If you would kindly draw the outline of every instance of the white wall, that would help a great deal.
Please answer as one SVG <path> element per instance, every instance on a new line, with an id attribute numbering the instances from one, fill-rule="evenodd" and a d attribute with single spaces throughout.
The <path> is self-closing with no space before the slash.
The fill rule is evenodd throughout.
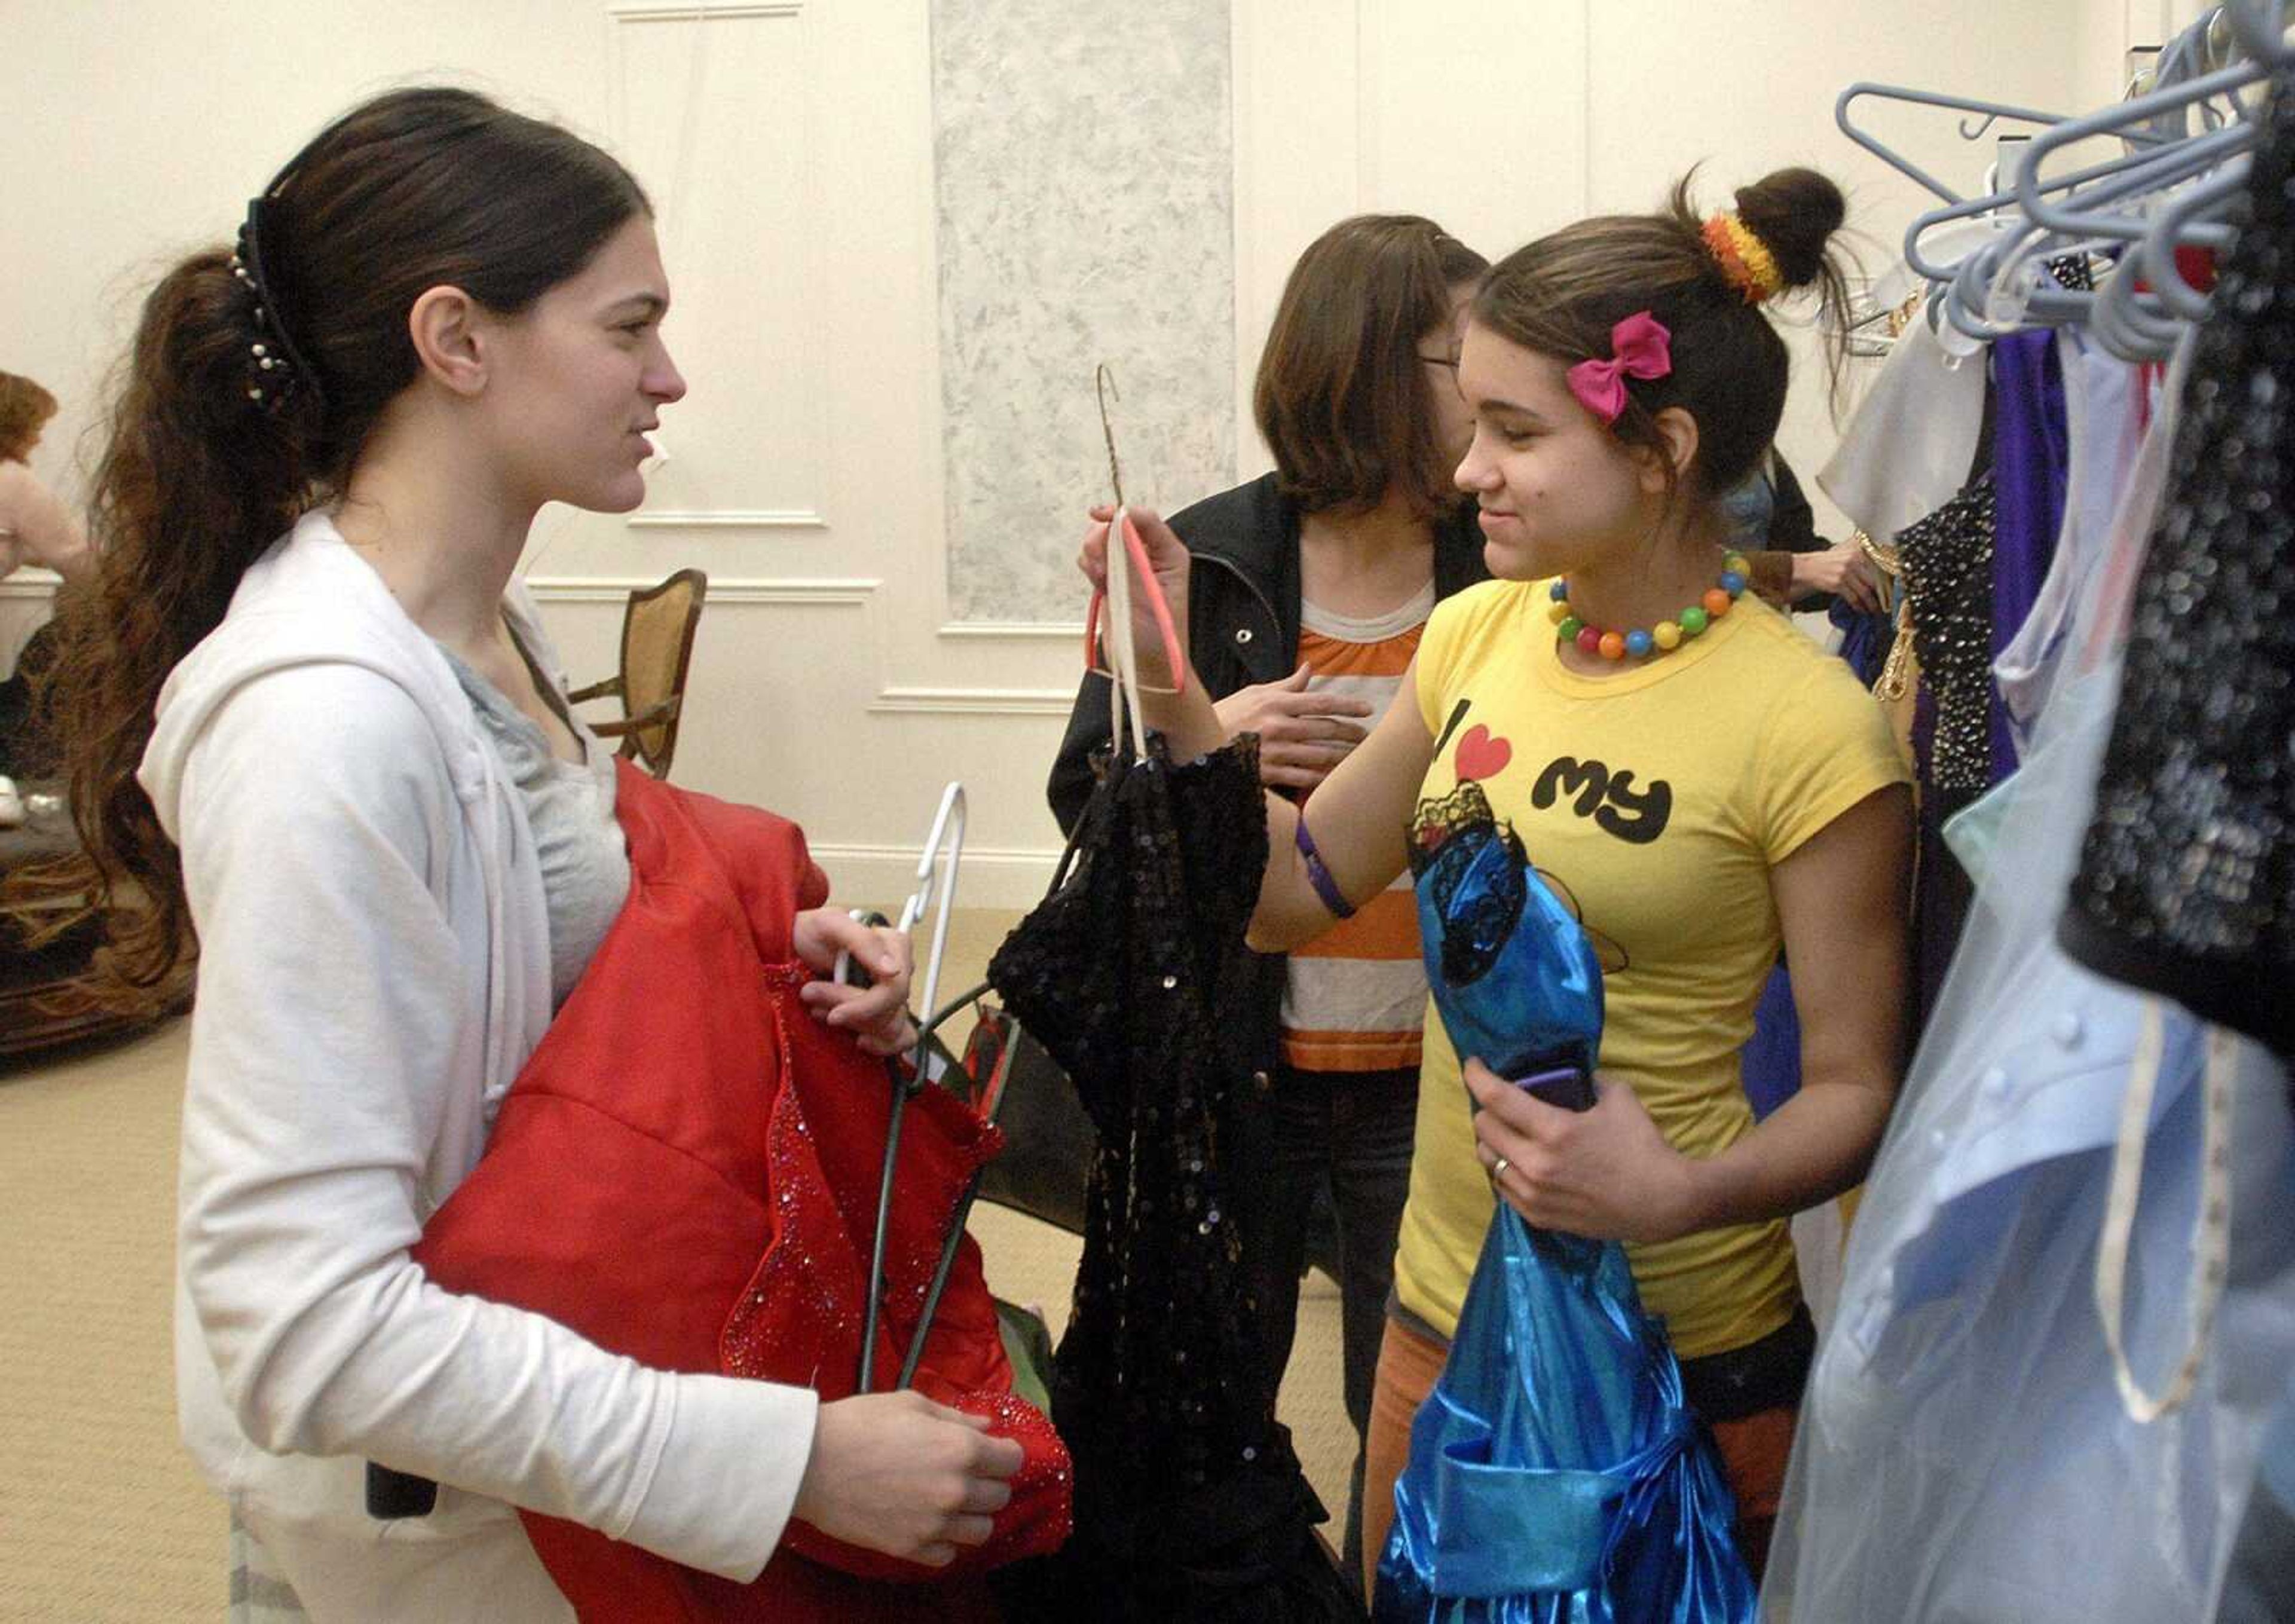
<path id="1" fill-rule="evenodd" d="M 1022 903 L 1041 886 L 1057 843 L 1040 791 L 1080 661 L 1076 627 L 951 616 L 947 575 L 942 316 L 937 308 L 932 15 L 927 0 L 239 0 L 53 4 L 0 0 L 0 95 L 10 224 L 0 239 L 0 366 L 43 379 L 68 403 L 37 463 L 68 481 L 142 290 L 170 256 L 231 234 L 248 196 L 311 130 L 362 93 L 411 78 L 449 77 L 576 125 L 622 152 L 656 194 L 679 306 L 668 331 L 694 391 L 666 420 L 671 459 L 631 519 L 546 513 L 528 567 L 578 679 L 608 668 L 625 589 L 692 563 L 712 574 L 677 776 L 682 783 L 772 805 L 802 820 L 847 894 L 893 898 L 942 779 L 962 776 L 974 804 L 964 901 Z M 1231 4 L 1235 443 L 1240 474 L 1265 466 L 1248 421 L 1248 379 L 1281 281 L 1297 250 L 1337 216 L 1371 208 L 1426 212 L 1491 256 L 1587 211 L 1653 207 L 1675 175 L 1700 159 L 1711 199 L 1782 162 L 1813 162 L 1845 182 L 1876 271 L 1891 260 L 1917 193 L 1833 129 L 1833 100 L 1854 78 L 1891 79 L 2075 112 L 2116 93 L 2122 51 L 2192 9 L 2187 0 L 1941 0 L 1855 7 L 1818 0 L 1237 0 Z M 1989 154 L 1938 117 L 1888 126 L 1941 173 L 1972 184 Z M 1832 430 L 1818 389 L 1801 388 L 1782 441 L 1796 464 L 1821 461 Z M 21 580 L 0 587 L 0 657 L 10 651 L 45 589 Z M 1106 85 L 1099 117 L 1151 118 L 1081 39 L 1078 72 Z M 1071 515 L 1054 510 L 1025 545 L 1065 550 Z M 998 402 L 1017 437 L 1037 432 L 1027 401 Z M 1152 287 L 1156 244 L 1141 242 L 1136 273 Z"/>
<path id="2" fill-rule="evenodd" d="M 1252 368 L 1292 258 L 1335 216 L 1359 210 L 1407 209 L 1429 215 L 1491 258 L 1583 215 L 1653 209 L 1693 164 L 1708 208 L 1727 207 L 1730 191 L 1782 165 L 1806 164 L 1832 175 L 1850 195 L 1851 247 L 1871 274 L 1896 261 L 1905 225 L 1934 200 L 1839 133 L 1834 103 L 1848 84 L 1870 79 L 2075 113 L 2111 94 L 2128 11 L 2168 0 L 1929 0 L 1920 4 L 1843 5 L 1837 0 L 1449 0 L 1436 7 L 1392 0 L 1263 0 L 1234 8 L 1237 104 L 1238 409 L 1247 423 Z M 1961 140 L 1950 114 L 1891 107 L 1866 116 L 1914 159 L 1948 181 L 1973 189 L 1993 145 Z M 1821 464 L 1835 434 L 1818 349 L 1805 329 L 1795 343 L 1797 384 L 1779 439 L 1785 458 L 1803 470 Z M 1246 469 L 1268 467 L 1263 447 L 1246 439 Z M 1286 94 L 1303 83 L 1317 86 L 1311 100 Z M 1327 26 L 1342 11 L 1355 26 Z"/>

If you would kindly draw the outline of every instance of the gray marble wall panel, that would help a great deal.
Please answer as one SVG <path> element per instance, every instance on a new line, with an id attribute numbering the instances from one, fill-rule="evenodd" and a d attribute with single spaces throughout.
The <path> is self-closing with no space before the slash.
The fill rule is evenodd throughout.
<path id="1" fill-rule="evenodd" d="M 1093 389 L 1094 367 L 1107 361 L 1122 395 L 1114 410 L 1128 497 L 1170 510 L 1229 485 L 1235 463 L 1232 180 L 1229 0 L 934 0 L 932 8 L 937 216 L 950 601 L 960 620 L 1041 622 L 1081 619 L 1085 592 L 1073 563 L 1087 502 L 1105 499 L 1108 482 Z"/>

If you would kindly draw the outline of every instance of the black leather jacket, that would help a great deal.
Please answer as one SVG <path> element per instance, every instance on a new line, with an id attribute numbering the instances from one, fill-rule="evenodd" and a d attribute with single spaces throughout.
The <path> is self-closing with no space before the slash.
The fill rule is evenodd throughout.
<path id="1" fill-rule="evenodd" d="M 1272 473 L 1192 505 L 1169 520 L 1191 553 L 1188 631 L 1192 666 L 1213 699 L 1289 675 L 1297 666 L 1301 608 L 1300 510 L 1278 494 Z M 1109 690 L 1106 678 L 1089 674 L 1084 678 L 1047 788 L 1049 803 L 1064 833 L 1071 830 L 1092 788 L 1090 756 L 1109 742 Z M 1438 600 L 1488 577 L 1480 531 L 1468 502 L 1437 522 L 1433 583 Z M 1247 1036 L 1248 1062 L 1254 1070 L 1271 1067 L 1278 1051 L 1284 957 L 1258 955 L 1264 1017 Z"/>

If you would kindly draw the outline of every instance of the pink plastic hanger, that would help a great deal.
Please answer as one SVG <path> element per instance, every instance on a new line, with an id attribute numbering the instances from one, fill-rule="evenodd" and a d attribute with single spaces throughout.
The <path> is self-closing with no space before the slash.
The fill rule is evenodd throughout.
<path id="1" fill-rule="evenodd" d="M 1121 537 L 1122 552 L 1111 547 L 1107 587 L 1095 590 L 1089 605 L 1085 639 L 1086 669 L 1099 672 L 1103 605 L 1113 597 L 1115 610 L 1108 629 L 1108 673 L 1116 689 L 1112 732 L 1121 745 L 1127 708 L 1136 752 L 1144 755 L 1146 739 L 1138 701 L 1139 684 L 1130 613 L 1131 576 L 1135 569 L 1147 597 L 1176 681 L 1183 687 L 1187 664 L 1166 598 L 1156 581 L 1144 543 L 1126 509 L 1107 404 L 1114 382 L 1104 363 L 1096 371 L 1096 385 L 1115 504 L 1110 528 L 1111 542 Z"/>

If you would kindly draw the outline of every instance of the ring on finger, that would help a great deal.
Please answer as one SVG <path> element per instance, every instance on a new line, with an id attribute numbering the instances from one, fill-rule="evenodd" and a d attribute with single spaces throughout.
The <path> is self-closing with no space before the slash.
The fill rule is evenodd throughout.
<path id="1" fill-rule="evenodd" d="M 1508 1158 L 1499 1155 L 1493 1163 L 1490 1173 L 1491 1180 L 1494 1185 L 1501 1180 L 1511 1164 Z"/>

